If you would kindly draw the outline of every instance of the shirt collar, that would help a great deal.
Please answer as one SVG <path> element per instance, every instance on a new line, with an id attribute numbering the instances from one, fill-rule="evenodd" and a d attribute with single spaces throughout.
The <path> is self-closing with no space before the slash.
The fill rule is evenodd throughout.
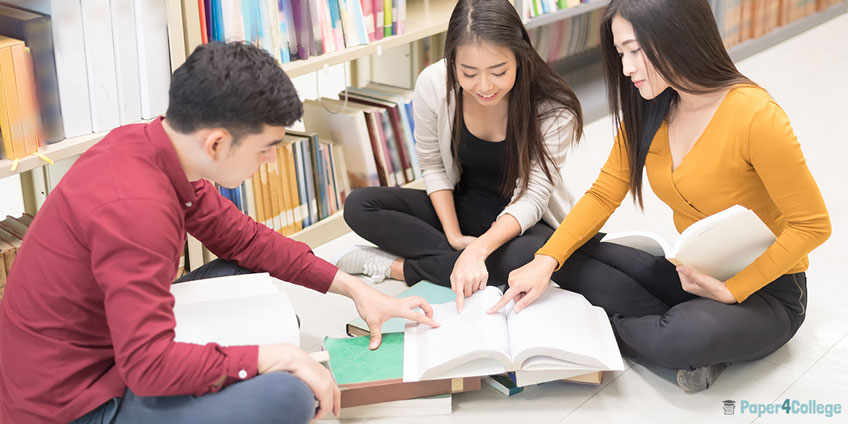
<path id="1" fill-rule="evenodd" d="M 197 196 L 192 184 L 188 179 L 181 165 L 176 151 L 169 137 L 165 131 L 162 122 L 163 117 L 160 116 L 155 119 L 146 125 L 145 130 L 146 135 L 155 149 L 157 160 L 163 171 L 168 177 L 172 184 L 181 203 L 189 205 L 196 201 Z"/>

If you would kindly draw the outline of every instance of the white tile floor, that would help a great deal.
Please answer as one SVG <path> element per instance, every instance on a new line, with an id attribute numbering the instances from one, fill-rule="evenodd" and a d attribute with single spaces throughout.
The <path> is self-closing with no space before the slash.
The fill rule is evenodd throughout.
<path id="1" fill-rule="evenodd" d="M 672 380 L 674 373 L 660 369 L 652 369 L 627 361 L 628 370 L 608 375 L 602 387 L 562 383 L 551 383 L 530 388 L 509 399 L 490 388 L 454 396 L 452 416 L 363 420 L 348 421 L 355 423 L 416 423 L 447 424 L 629 422 L 712 422 L 718 420 L 737 422 L 848 422 L 848 410 L 831 418 L 807 415 L 771 416 L 739 415 L 739 402 L 779 403 L 788 398 L 802 401 L 815 400 L 821 403 L 841 403 L 843 409 L 848 408 L 848 281 L 841 267 L 848 244 L 848 167 L 844 162 L 848 154 L 848 86 L 844 80 L 848 63 L 848 15 L 844 15 L 739 63 L 740 70 L 769 91 L 788 114 L 830 211 L 833 228 L 831 239 L 811 254 L 811 267 L 808 272 L 809 302 L 806 322 L 788 344 L 763 360 L 731 366 L 710 390 L 695 394 L 684 394 Z M 286 291 L 290 294 L 303 323 L 302 346 L 310 351 L 318 350 L 323 336 L 343 336 L 344 324 L 355 317 L 354 305 L 347 299 L 332 295 L 325 296 L 294 286 L 287 286 Z M 586 136 L 570 158 L 565 174 L 574 193 L 583 193 L 595 178 L 611 147 L 612 132 L 609 120 L 603 119 L 586 126 Z M 647 190 L 644 215 L 627 199 L 606 226 L 606 230 L 649 229 L 671 237 L 676 233 L 671 224 L 671 211 Z M 352 233 L 315 250 L 320 255 L 329 259 L 337 250 L 362 241 Z M 389 294 L 396 294 L 405 287 L 401 282 L 389 281 L 376 286 Z M 737 400 L 737 415 L 723 416 L 722 401 L 726 399 Z"/>

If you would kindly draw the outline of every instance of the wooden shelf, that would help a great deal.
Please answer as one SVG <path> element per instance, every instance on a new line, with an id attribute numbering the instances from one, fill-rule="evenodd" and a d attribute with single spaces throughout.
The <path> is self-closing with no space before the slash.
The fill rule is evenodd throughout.
<path id="1" fill-rule="evenodd" d="M 546 25 L 605 7 L 609 4 L 609 0 L 594 0 L 588 3 L 581 3 L 580 5 L 573 7 L 559 10 L 532 18 L 525 22 L 525 28 L 530 29 Z"/>
<path id="2" fill-rule="evenodd" d="M 304 60 L 294 61 L 281 65 L 290 78 L 317 71 L 327 66 L 341 64 L 362 57 L 381 52 L 381 50 L 398 46 L 446 31 L 451 13 L 455 5 L 455 1 L 445 0 L 408 0 L 406 16 L 406 32 L 400 35 L 392 36 L 367 44 L 317 56 Z"/>
<path id="3" fill-rule="evenodd" d="M 314 249 L 319 246 L 335 239 L 351 231 L 344 220 L 342 210 L 288 237 L 305 243 Z M 404 188 L 425 189 L 423 178 L 403 186 Z"/>

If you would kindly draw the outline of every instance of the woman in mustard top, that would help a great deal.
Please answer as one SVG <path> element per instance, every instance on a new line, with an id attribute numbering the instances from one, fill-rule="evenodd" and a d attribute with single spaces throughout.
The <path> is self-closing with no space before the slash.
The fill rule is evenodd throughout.
<path id="1" fill-rule="evenodd" d="M 582 197 L 530 263 L 509 273 L 509 289 L 492 312 L 514 299 L 516 311 L 525 308 L 541 295 L 552 278 L 559 286 L 582 294 L 591 302 L 606 309 L 623 354 L 679 370 L 676 379 L 684 391 L 706 390 L 729 363 L 759 359 L 778 349 L 793 336 L 805 318 L 807 254 L 829 237 L 831 229 L 826 207 L 786 115 L 766 91 L 738 72 L 723 45 L 707 0 L 612 0 L 602 21 L 601 32 L 605 76 L 618 134 L 612 152 L 592 188 Z M 725 282 L 635 249 L 600 241 L 598 232 L 630 190 L 641 204 L 642 169 L 646 170 L 654 193 L 673 210 L 678 232 L 699 220 L 737 204 L 753 210 L 774 233 L 777 240 L 751 264 Z"/>

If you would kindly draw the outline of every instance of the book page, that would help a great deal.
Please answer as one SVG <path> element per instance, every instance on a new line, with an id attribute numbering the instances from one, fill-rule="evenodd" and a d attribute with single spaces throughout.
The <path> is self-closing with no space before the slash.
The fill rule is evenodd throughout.
<path id="1" fill-rule="evenodd" d="M 703 219 L 693 224 L 684 231 L 667 258 L 677 265 L 683 264 L 722 281 L 726 281 L 750 264 L 766 250 L 775 240 L 775 236 L 754 212 L 738 205 Z"/>
<path id="2" fill-rule="evenodd" d="M 671 251 L 670 244 L 653 233 L 642 231 L 627 231 L 607 234 L 601 241 L 617 244 L 634 248 L 645 252 L 655 256 L 665 257 L 667 253 Z"/>
<path id="3" fill-rule="evenodd" d="M 542 296 L 525 309 L 517 314 L 510 308 L 507 319 L 513 365 L 522 370 L 525 364 L 531 358 L 537 361 L 543 361 L 544 365 L 531 367 L 538 369 L 573 369 L 578 366 L 587 369 L 623 369 L 623 363 L 608 319 L 603 309 L 591 305 L 582 295 L 557 288 L 549 288 Z"/>
<path id="4" fill-rule="evenodd" d="M 434 305 L 434 319 L 442 325 L 436 329 L 421 325 L 417 326 L 418 372 L 420 379 L 432 379 L 458 376 L 465 372 L 472 372 L 468 375 L 485 375 L 503 372 L 509 349 L 505 317 L 501 314 L 486 314 L 486 310 L 501 297 L 501 291 L 495 287 L 488 287 L 465 299 L 463 313 L 457 313 L 455 302 Z M 448 374 L 454 368 L 462 371 Z"/>

